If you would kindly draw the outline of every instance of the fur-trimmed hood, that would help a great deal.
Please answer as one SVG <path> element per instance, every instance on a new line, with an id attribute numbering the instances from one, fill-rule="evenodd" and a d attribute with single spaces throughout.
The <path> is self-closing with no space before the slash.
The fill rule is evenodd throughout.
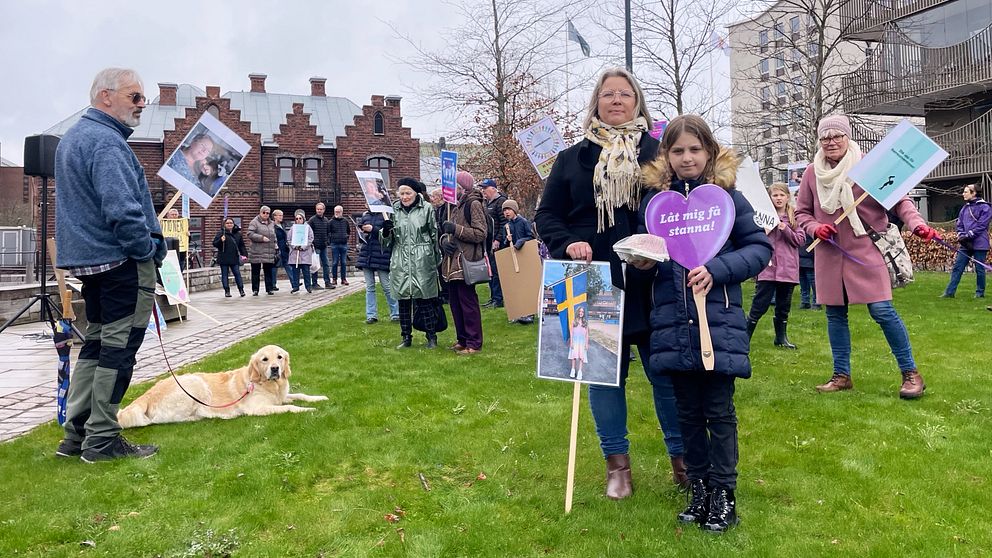
<path id="1" fill-rule="evenodd" d="M 700 182 L 716 184 L 727 190 L 734 190 L 736 181 L 736 172 L 740 162 L 735 152 L 727 148 L 721 148 L 714 165 L 713 175 L 704 177 Z M 659 149 L 657 157 L 641 166 L 642 180 L 645 187 L 656 190 L 665 191 L 670 189 L 672 178 L 672 171 L 667 159 L 667 155 L 664 151 Z"/>

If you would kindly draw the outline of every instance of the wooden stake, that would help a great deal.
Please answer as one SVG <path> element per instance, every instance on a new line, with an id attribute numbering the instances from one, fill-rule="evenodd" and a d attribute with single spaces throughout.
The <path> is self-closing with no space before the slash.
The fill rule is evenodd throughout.
<path id="1" fill-rule="evenodd" d="M 158 217 L 160 219 L 164 219 L 169 211 L 181 197 L 181 192 L 177 191 L 171 199 L 166 205 Z"/>
<path id="2" fill-rule="evenodd" d="M 56 277 L 57 283 L 59 287 L 63 318 L 67 319 L 71 321 L 76 319 L 71 303 L 72 299 L 72 293 L 67 287 L 65 277 L 65 270 L 56 267 L 56 246 L 54 237 L 47 239 L 47 248 Z"/>
<path id="3" fill-rule="evenodd" d="M 576 456 L 576 448 L 580 400 L 581 398 L 581 382 L 574 382 L 570 436 L 566 486 L 565 509 L 565 514 L 570 513 L 572 506 L 574 486 L 574 475 Z"/>
<path id="4" fill-rule="evenodd" d="M 705 371 L 713 371 L 715 367 L 715 357 L 710 333 L 708 325 L 705 302 L 705 293 L 698 293 L 694 292 L 693 295 L 696 306 L 698 319 L 698 323 L 700 335 L 701 353 Z"/>
<path id="5" fill-rule="evenodd" d="M 865 200 L 869 196 L 869 192 L 864 192 L 854 203 L 853 205 L 848 208 L 834 221 L 834 225 L 838 224 L 850 215 L 850 213 L 856 210 L 857 206 Z M 806 250 L 812 250 L 820 244 L 821 240 L 817 237 Z"/>
<path id="6" fill-rule="evenodd" d="M 516 254 L 516 250 L 514 246 L 514 240 L 508 224 L 505 225 L 505 226 L 509 247 L 512 251 L 510 252 L 515 274 L 520 272 L 518 261 Z"/>

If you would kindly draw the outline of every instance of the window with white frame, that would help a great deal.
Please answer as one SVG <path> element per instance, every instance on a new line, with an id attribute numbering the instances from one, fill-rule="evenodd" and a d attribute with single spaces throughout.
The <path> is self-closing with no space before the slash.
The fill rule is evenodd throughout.
<path id="1" fill-rule="evenodd" d="M 319 186 L 319 176 L 320 160 L 315 158 L 304 158 L 305 182 L 307 187 L 315 188 Z"/>
<path id="2" fill-rule="evenodd" d="M 295 165 L 294 159 L 290 157 L 281 157 L 277 159 L 277 166 L 279 170 L 278 177 L 279 185 L 283 187 L 291 187 L 294 185 L 293 172 L 293 168 Z"/>

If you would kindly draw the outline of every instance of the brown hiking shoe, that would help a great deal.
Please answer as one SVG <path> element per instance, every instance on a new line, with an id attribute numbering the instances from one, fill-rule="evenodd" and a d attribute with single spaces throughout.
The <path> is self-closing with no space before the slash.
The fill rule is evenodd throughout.
<path id="1" fill-rule="evenodd" d="M 915 399 L 922 396 L 926 388 L 925 382 L 916 369 L 902 372 L 903 382 L 899 394 L 901 399 Z"/>
<path id="2" fill-rule="evenodd" d="M 823 393 L 833 392 L 853 389 L 853 383 L 849 375 L 835 373 L 827 383 L 815 387 L 816 391 Z"/>

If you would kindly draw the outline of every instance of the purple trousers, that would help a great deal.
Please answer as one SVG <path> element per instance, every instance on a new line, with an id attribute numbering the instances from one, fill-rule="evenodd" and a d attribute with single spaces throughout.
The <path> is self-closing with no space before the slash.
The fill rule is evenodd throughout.
<path id="1" fill-rule="evenodd" d="M 448 282 L 449 305 L 455 325 L 457 342 L 464 347 L 478 350 L 482 349 L 483 339 L 481 310 L 475 286 L 466 284 L 462 279 Z"/>

